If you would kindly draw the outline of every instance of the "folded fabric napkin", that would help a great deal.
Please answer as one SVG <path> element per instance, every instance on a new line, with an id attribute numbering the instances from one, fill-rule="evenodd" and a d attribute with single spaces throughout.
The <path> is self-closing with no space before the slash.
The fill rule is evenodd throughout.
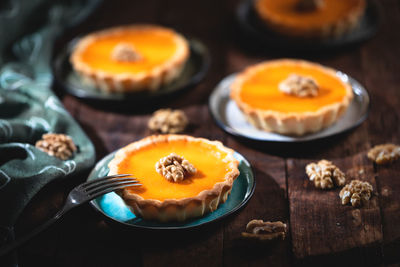
<path id="1" fill-rule="evenodd" d="M 29 86 L 28 89 L 24 86 L 12 91 L 6 90 L 0 90 L 0 215 L 0 226 L 12 226 L 22 210 L 34 195 L 45 185 L 52 180 L 73 174 L 93 166 L 95 154 L 93 145 L 78 125 L 62 106 L 59 100 L 48 90 L 43 90 Z M 69 160 L 63 160 L 51 156 L 35 147 L 35 142 L 41 138 L 43 134 L 48 132 L 69 134 L 79 149 Z"/>
<path id="2" fill-rule="evenodd" d="M 52 180 L 69 177 L 93 166 L 95 159 L 95 153 L 93 145 L 74 119 L 69 115 L 51 89 L 52 75 L 50 64 L 54 40 L 62 31 L 66 27 L 77 23 L 87 16 L 99 2 L 98 0 L 55 1 L 41 0 L 18 0 L 10 2 L 10 9 L 0 10 L 0 215 L 0 246 L 10 241 L 13 237 L 12 227 L 26 205 L 39 190 Z M 71 158 L 64 160 L 51 156 L 35 147 L 36 141 L 40 140 L 44 133 L 62 133 L 68 135 L 72 138 L 78 149 Z"/>

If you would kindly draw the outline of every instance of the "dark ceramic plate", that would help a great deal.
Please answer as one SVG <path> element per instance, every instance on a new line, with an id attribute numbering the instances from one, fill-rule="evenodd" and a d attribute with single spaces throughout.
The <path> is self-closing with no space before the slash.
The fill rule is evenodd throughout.
<path id="1" fill-rule="evenodd" d="M 94 87 L 82 82 L 81 78 L 73 69 L 69 59 L 71 52 L 79 39 L 77 38 L 68 43 L 65 48 L 61 50 L 54 59 L 53 70 L 56 81 L 66 91 L 70 94 L 82 99 L 98 102 L 110 102 L 119 103 L 140 102 L 148 100 L 152 100 L 161 99 L 191 88 L 200 82 L 204 77 L 208 69 L 210 62 L 209 54 L 207 48 L 200 42 L 193 39 L 189 39 L 190 49 L 190 56 L 181 74 L 176 80 L 156 91 L 152 92 L 115 93 L 112 94 L 103 92 Z"/>
<path id="2" fill-rule="evenodd" d="M 217 210 L 200 218 L 190 220 L 183 222 L 161 223 L 153 221 L 147 221 L 135 216 L 128 208 L 117 194 L 113 192 L 109 193 L 91 201 L 93 207 L 111 221 L 118 223 L 129 228 L 161 230 L 175 230 L 192 228 L 218 221 L 237 211 L 246 204 L 253 194 L 255 187 L 255 179 L 249 162 L 240 154 L 235 152 L 234 156 L 239 162 L 239 168 L 240 174 L 234 182 L 231 193 L 226 202 L 220 205 Z M 88 180 L 93 180 L 107 175 L 109 171 L 107 165 L 114 156 L 115 152 L 108 155 L 99 162 L 96 165 L 90 174 Z"/>
<path id="3" fill-rule="evenodd" d="M 247 120 L 234 101 L 230 99 L 229 95 L 230 91 L 230 86 L 237 74 L 233 74 L 227 77 L 220 82 L 210 96 L 209 101 L 209 108 L 212 115 L 216 122 L 223 130 L 232 135 L 254 141 L 276 142 L 287 143 L 299 143 L 321 139 L 330 137 L 350 130 L 361 124 L 367 118 L 369 107 L 369 96 L 367 91 L 359 82 L 343 73 L 337 72 L 338 77 L 342 78 L 342 81 L 347 82 L 352 86 L 354 97 L 348 108 L 347 112 L 333 125 L 319 132 L 301 136 L 294 136 L 282 135 L 263 131 L 256 128 L 251 124 Z"/>
<path id="4" fill-rule="evenodd" d="M 380 24 L 380 9 L 377 3 L 373 0 L 369 0 L 366 11 L 361 20 L 359 27 L 341 37 L 337 38 L 317 40 L 304 40 L 296 38 L 291 38 L 277 33 L 267 28 L 259 19 L 253 7 L 254 0 L 244 0 L 239 5 L 236 13 L 239 26 L 244 34 L 257 41 L 257 45 L 264 45 L 270 47 L 275 47 L 283 50 L 285 49 L 307 51 L 317 51 L 341 48 L 347 46 L 354 45 L 372 38 L 376 33 Z"/>

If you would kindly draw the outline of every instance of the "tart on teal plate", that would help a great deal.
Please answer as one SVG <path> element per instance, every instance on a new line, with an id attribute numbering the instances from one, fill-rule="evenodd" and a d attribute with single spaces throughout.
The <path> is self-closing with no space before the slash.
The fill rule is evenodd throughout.
<path id="1" fill-rule="evenodd" d="M 243 207 L 254 193 L 255 181 L 249 162 L 238 153 L 223 146 L 221 142 L 181 135 L 161 135 L 148 137 L 133 143 L 107 156 L 98 163 L 87 180 L 92 180 L 110 174 L 129 171 L 137 177 L 143 185 L 140 189 L 128 188 L 121 191 L 109 193 L 90 202 L 94 207 L 109 219 L 134 228 L 165 229 L 178 229 L 194 227 L 213 222 L 223 218 Z M 155 165 L 161 159 L 171 154 L 174 153 L 194 165 L 195 171 L 185 179 L 181 180 L 166 179 L 161 172 L 157 172 Z M 137 165 L 131 163 L 136 161 Z"/>

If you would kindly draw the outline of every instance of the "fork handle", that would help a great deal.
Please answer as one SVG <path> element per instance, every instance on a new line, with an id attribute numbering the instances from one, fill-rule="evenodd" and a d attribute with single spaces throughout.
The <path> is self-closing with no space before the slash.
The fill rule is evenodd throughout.
<path id="1" fill-rule="evenodd" d="M 43 224 L 36 228 L 31 232 L 13 241 L 12 243 L 0 248 L 0 257 L 2 257 L 8 254 L 13 251 L 17 248 L 24 244 L 31 239 L 49 227 L 55 222 L 64 214 L 69 210 L 64 207 L 62 209 L 57 212 L 54 216 Z"/>

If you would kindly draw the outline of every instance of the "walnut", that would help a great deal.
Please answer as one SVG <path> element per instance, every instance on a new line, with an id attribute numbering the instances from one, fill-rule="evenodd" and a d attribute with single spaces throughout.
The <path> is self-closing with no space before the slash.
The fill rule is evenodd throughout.
<path id="1" fill-rule="evenodd" d="M 307 165 L 305 169 L 310 181 L 314 181 L 315 187 L 323 189 L 328 189 L 332 188 L 336 186 L 340 187 L 345 185 L 345 181 L 346 181 L 344 173 L 337 167 L 331 162 L 327 160 L 321 160 L 316 163 L 311 163 Z"/>
<path id="2" fill-rule="evenodd" d="M 262 220 L 251 220 L 246 226 L 246 231 L 241 233 L 243 238 L 253 239 L 262 241 L 266 241 L 276 239 L 285 239 L 287 229 L 287 225 L 280 221 L 272 222 L 268 222 L 270 221 L 265 222 Z"/>
<path id="3" fill-rule="evenodd" d="M 183 131 L 186 127 L 188 123 L 188 120 L 184 112 L 180 110 L 164 109 L 160 109 L 153 113 L 153 115 L 149 121 L 148 124 L 149 129 L 153 131 L 158 131 L 162 133 L 178 133 Z"/>
<path id="4" fill-rule="evenodd" d="M 43 151 L 52 156 L 59 158 L 63 160 L 70 158 L 77 149 L 73 141 L 69 136 L 62 134 L 49 133 L 42 136 L 42 140 L 38 140 L 35 145 L 39 149 Z"/>
<path id="5" fill-rule="evenodd" d="M 323 7 L 324 3 L 324 1 L 322 0 L 298 0 L 297 4 L 296 2 L 296 7 L 298 11 L 305 12 L 314 11 Z"/>
<path id="6" fill-rule="evenodd" d="M 359 181 L 361 180 L 353 180 L 348 184 L 340 191 L 339 195 L 342 201 L 342 204 L 345 205 L 350 203 L 354 207 L 358 207 L 362 205 L 360 204 L 365 204 L 371 197 L 371 196 L 373 189 L 372 185 L 367 182 Z"/>
<path id="7" fill-rule="evenodd" d="M 304 97 L 312 97 L 317 96 L 319 91 L 319 87 L 316 81 L 312 78 L 295 74 L 290 74 L 287 79 L 283 80 L 279 85 L 279 90 L 287 94 L 288 94 L 303 98 Z"/>
<path id="8" fill-rule="evenodd" d="M 182 157 L 174 153 L 167 156 L 162 158 L 156 163 L 155 167 L 157 172 L 166 178 L 167 180 L 176 182 L 184 180 L 187 177 L 197 172 L 196 168 L 188 161 Z"/>
<path id="9" fill-rule="evenodd" d="M 368 158 L 377 163 L 378 164 L 383 164 L 390 163 L 396 160 L 400 157 L 400 146 L 399 146 L 392 144 L 382 144 L 374 147 L 368 151 Z"/>
<path id="10" fill-rule="evenodd" d="M 141 56 L 136 50 L 133 45 L 129 43 L 125 43 L 121 42 L 122 43 L 117 44 L 112 51 L 111 56 L 112 60 L 122 62 L 132 62 L 140 60 L 142 58 Z"/>

